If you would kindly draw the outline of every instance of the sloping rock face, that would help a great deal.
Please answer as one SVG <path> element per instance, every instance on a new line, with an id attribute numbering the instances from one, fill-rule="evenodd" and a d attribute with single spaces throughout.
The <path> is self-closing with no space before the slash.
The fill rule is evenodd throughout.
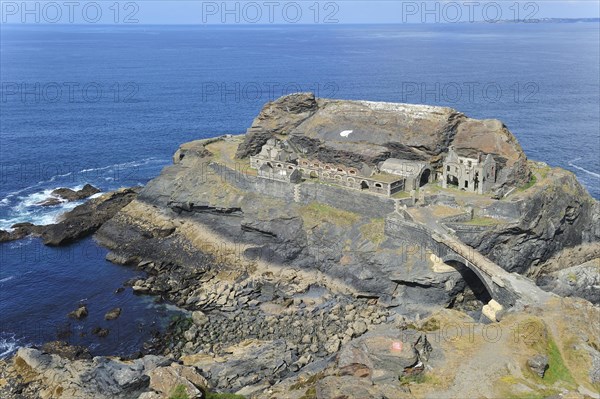
<path id="1" fill-rule="evenodd" d="M 600 247 L 600 231 L 598 222 L 600 215 L 600 207 L 598 202 L 591 198 L 572 173 L 557 169 L 551 169 L 545 178 L 529 189 L 522 193 L 515 195 L 508 204 L 512 206 L 516 222 L 502 225 L 480 231 L 464 231 L 458 233 L 460 240 L 478 250 L 507 270 L 522 273 L 545 262 L 562 250 L 587 243 Z M 498 215 L 499 207 L 490 207 L 487 212 Z"/>
<path id="2" fill-rule="evenodd" d="M 391 157 L 415 160 L 426 160 L 439 167 L 443 155 L 452 144 L 461 155 L 475 156 L 480 152 L 493 154 L 501 168 L 498 176 L 496 189 L 505 192 L 509 186 L 519 186 L 528 182 L 530 174 L 526 157 L 517 141 L 507 128 L 499 120 L 474 120 L 451 108 L 420 105 L 322 99 L 316 99 L 311 93 L 299 93 L 283 97 L 266 105 L 249 130 L 244 144 L 239 147 L 236 157 L 243 158 L 258 153 L 267 140 L 276 135 L 288 135 L 293 143 L 307 151 L 308 156 L 327 162 L 356 166 L 363 162 L 371 165 Z"/>

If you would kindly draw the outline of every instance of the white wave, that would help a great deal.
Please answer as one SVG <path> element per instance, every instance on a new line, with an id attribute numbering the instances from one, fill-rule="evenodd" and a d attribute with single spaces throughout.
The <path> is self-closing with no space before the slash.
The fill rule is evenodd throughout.
<path id="1" fill-rule="evenodd" d="M 0 337 L 0 359 L 8 356 L 15 352 L 20 346 L 18 341 L 14 335 L 10 334 L 10 335 L 4 337 Z"/>
<path id="2" fill-rule="evenodd" d="M 13 279 L 14 279 L 15 276 L 10 276 L 2 279 L 0 279 L 0 283 L 8 282 L 9 281 Z"/>
<path id="3" fill-rule="evenodd" d="M 61 215 L 71 210 L 82 203 L 84 201 L 78 201 L 68 202 L 61 200 L 60 204 L 54 206 L 44 207 L 38 204 L 52 197 L 49 193 L 53 190 L 51 189 L 41 192 L 35 193 L 25 197 L 11 209 L 11 214 L 6 218 L 0 219 L 0 229 L 7 230 L 11 230 L 11 226 L 18 223 L 29 222 L 38 225 L 47 225 L 56 223 Z"/>
<path id="4" fill-rule="evenodd" d="M 75 175 L 98 171 L 109 171 L 113 169 L 124 168 L 132 168 L 156 164 L 168 163 L 168 160 L 163 158 L 150 157 L 141 160 L 131 161 L 122 163 L 118 163 L 95 168 L 85 168 L 77 171 L 54 175 L 49 179 L 40 181 L 30 186 L 10 192 L 0 201 L 0 204 L 7 204 L 10 199 L 18 195 L 33 189 L 39 188 L 44 185 L 54 182 L 62 178 L 72 176 L 74 173 Z M 115 180 L 113 176 L 108 178 L 112 180 Z"/>
<path id="5" fill-rule="evenodd" d="M 597 178 L 600 178 L 600 174 L 588 170 L 574 163 L 575 162 L 581 159 L 582 158 L 577 158 L 568 162 L 568 165 L 576 169 L 586 173 Z"/>

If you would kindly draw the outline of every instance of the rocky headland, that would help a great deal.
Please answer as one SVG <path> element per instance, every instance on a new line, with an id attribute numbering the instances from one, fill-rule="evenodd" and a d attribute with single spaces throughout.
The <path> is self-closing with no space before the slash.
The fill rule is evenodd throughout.
<path id="1" fill-rule="evenodd" d="M 474 120 L 450 108 L 322 99 L 303 93 L 286 96 L 265 106 L 245 135 L 220 137 L 183 144 L 174 155 L 172 164 L 142 189 L 105 194 L 75 209 L 54 227 L 16 226 L 10 234 L 37 234 L 49 245 L 64 245 L 92 232 L 99 243 L 111 250 L 107 259 L 145 271 L 147 276 L 127 283 L 136 294 L 157 296 L 188 311 L 189 316 L 173 323 L 167 333 L 135 359 L 72 357 L 51 348 L 23 348 L 0 368 L 0 392 L 7 397 L 170 398 L 180 390 L 189 398 L 206 396 L 215 391 L 265 398 L 300 398 L 543 397 L 548 396 L 597 397 L 600 386 L 600 322 L 599 297 L 600 207 L 570 172 L 529 160 L 508 128 L 496 120 Z M 385 197 L 308 179 L 296 184 L 261 178 L 248 162 L 271 139 L 285 140 L 319 162 L 359 168 L 395 158 L 426 162 L 439 172 L 451 147 L 467 158 L 491 153 L 499 169 L 492 190 L 485 195 L 442 187 L 436 179 L 411 192 Z"/>

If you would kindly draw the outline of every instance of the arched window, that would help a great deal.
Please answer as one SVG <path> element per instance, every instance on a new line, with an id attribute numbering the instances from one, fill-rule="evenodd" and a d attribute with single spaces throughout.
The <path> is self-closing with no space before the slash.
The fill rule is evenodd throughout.
<path id="1" fill-rule="evenodd" d="M 375 187 L 380 188 L 382 188 L 382 184 L 380 183 L 375 183 Z"/>
<path id="2" fill-rule="evenodd" d="M 349 173 L 353 175 L 357 174 L 356 173 L 356 171 L 354 170 L 349 170 Z"/>

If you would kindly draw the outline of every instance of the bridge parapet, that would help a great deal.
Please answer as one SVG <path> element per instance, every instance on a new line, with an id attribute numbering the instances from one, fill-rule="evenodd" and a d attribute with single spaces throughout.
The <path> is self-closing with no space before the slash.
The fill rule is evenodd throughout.
<path id="1" fill-rule="evenodd" d="M 538 304 L 550 295 L 541 290 L 534 282 L 521 275 L 508 272 L 473 248 L 448 235 L 433 231 L 425 225 L 404 219 L 396 215 L 386 218 L 385 229 L 386 234 L 421 246 L 424 253 L 429 252 L 446 262 L 454 261 L 463 264 L 475 273 L 485 285 L 493 299 L 506 308 L 511 308 L 519 302 L 527 304 Z"/>

